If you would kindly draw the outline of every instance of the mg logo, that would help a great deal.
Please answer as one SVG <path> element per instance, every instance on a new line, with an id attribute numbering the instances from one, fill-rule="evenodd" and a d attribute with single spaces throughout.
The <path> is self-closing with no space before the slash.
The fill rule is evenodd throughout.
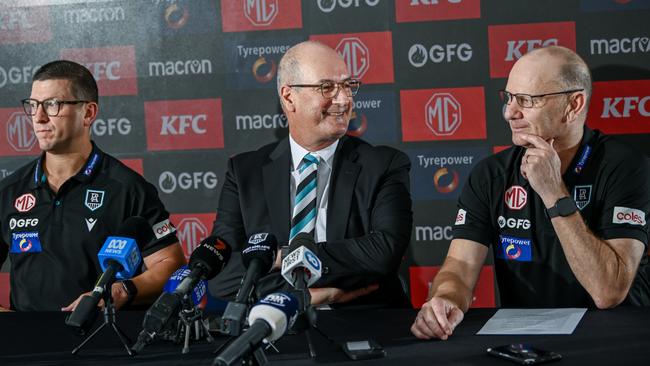
<path id="1" fill-rule="evenodd" d="M 336 47 L 336 51 L 341 55 L 345 62 L 352 77 L 358 79 L 362 78 L 369 68 L 370 62 L 370 52 L 364 43 L 358 37 L 354 37 L 350 38 L 343 38 Z"/>
<path id="2" fill-rule="evenodd" d="M 425 106 L 425 118 L 426 124 L 433 133 L 437 136 L 446 136 L 453 135 L 461 124 L 461 104 L 449 93 L 434 93 Z"/>
<path id="3" fill-rule="evenodd" d="M 36 199 L 34 195 L 30 193 L 27 193 L 22 195 L 15 200 L 14 206 L 17 211 L 22 212 L 27 212 L 31 210 L 35 205 L 36 203 Z"/>
<path id="4" fill-rule="evenodd" d="M 505 193 L 505 197 L 504 197 L 506 205 L 511 209 L 516 210 L 520 210 L 526 205 L 527 201 L 527 191 L 523 187 L 516 185 L 512 185 Z"/>
<path id="5" fill-rule="evenodd" d="M 177 227 L 177 234 L 185 252 L 186 258 L 189 258 L 189 254 L 193 252 L 195 248 L 199 245 L 201 241 L 209 235 L 207 229 L 199 219 L 192 217 L 190 218 L 185 218 L 180 221 Z"/>
<path id="6" fill-rule="evenodd" d="M 260 26 L 266 26 L 272 23 L 278 14 L 278 0 L 243 0 L 244 4 L 244 13 L 246 17 L 253 25 Z"/>
<path id="7" fill-rule="evenodd" d="M 22 112 L 13 112 L 10 116 L 7 122 L 7 141 L 12 146 L 15 151 L 30 151 L 33 147 L 36 141 L 36 136 L 33 129 L 31 119 Z"/>

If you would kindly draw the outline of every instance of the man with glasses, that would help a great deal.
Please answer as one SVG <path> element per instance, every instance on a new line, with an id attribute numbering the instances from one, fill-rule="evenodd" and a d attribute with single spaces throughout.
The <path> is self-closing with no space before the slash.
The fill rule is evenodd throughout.
<path id="1" fill-rule="evenodd" d="M 458 201 L 459 208 L 447 257 L 431 286 L 430 298 L 422 307 L 411 328 L 414 335 L 424 339 L 449 337 L 471 304 L 473 291 L 490 247 L 493 253 L 501 307 L 585 307 L 612 308 L 624 302 L 637 305 L 647 304 L 648 294 L 630 290 L 648 241 L 646 216 L 650 210 L 650 187 L 648 166 L 642 153 L 634 152 L 623 144 L 585 126 L 592 87 L 589 69 L 579 56 L 567 48 L 553 46 L 529 52 L 517 61 L 510 72 L 506 88 L 501 93 L 505 105 L 504 116 L 512 132 L 513 147 L 485 159 L 474 168 Z"/>
<path id="2" fill-rule="evenodd" d="M 221 195 L 214 232 L 233 246 L 233 256 L 224 270 L 210 285 L 213 295 L 230 298 L 236 293 L 244 270 L 239 252 L 244 248 L 250 235 L 259 232 L 270 232 L 276 236 L 280 245 L 285 245 L 300 232 L 314 234 L 318 255 L 323 265 L 323 277 L 310 288 L 312 304 L 336 303 L 410 306 L 397 274 L 402 256 L 410 240 L 412 220 L 409 180 L 410 161 L 405 154 L 389 147 L 376 147 L 346 134 L 353 107 L 353 97 L 358 91 L 360 82 L 350 76 L 345 63 L 334 50 L 318 42 L 308 41 L 294 46 L 286 52 L 279 64 L 277 86 L 280 101 L 288 122 L 289 136 L 255 151 L 239 154 L 230 159 Z M 290 287 L 279 273 L 280 259 L 278 254 L 274 271 L 258 282 L 257 293 L 261 295 Z"/>
<path id="3" fill-rule="evenodd" d="M 55 61 L 42 66 L 33 76 L 31 96 L 23 101 L 24 112 L 31 118 L 35 136 L 43 153 L 38 159 L 17 170 L 0 184 L 0 263 L 4 262 L 8 252 L 11 260 L 11 309 L 23 311 L 73 311 L 82 295 L 92 290 L 101 270 L 97 255 L 107 236 L 117 234 L 122 223 L 131 216 L 140 216 L 146 219 L 153 228 L 169 228 L 169 214 L 159 199 L 155 187 L 114 158 L 103 152 L 91 141 L 90 128 L 98 112 L 98 89 L 92 74 L 83 66 L 70 61 Z M 129 280 L 115 282 L 111 288 L 115 306 L 119 308 L 129 303 L 150 302 L 158 296 L 171 273 L 182 265 L 185 259 L 173 229 L 153 231 L 151 243 L 139 243 L 146 270 Z"/>

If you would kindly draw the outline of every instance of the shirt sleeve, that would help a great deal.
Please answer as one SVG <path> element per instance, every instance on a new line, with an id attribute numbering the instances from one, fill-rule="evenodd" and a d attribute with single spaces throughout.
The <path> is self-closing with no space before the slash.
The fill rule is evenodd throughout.
<path id="1" fill-rule="evenodd" d="M 473 169 L 464 186 L 458 201 L 458 210 L 455 222 L 453 228 L 453 238 L 471 240 L 482 244 L 489 247 L 493 239 L 493 227 L 490 221 L 491 214 L 490 211 L 489 188 L 495 186 L 485 160 L 483 160 Z"/>

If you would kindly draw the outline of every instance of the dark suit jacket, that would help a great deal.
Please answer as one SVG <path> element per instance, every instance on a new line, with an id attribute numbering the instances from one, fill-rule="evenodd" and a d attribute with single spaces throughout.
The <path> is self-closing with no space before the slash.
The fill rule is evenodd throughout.
<path id="1" fill-rule="evenodd" d="M 350 290 L 378 282 L 381 288 L 348 304 L 374 304 L 405 307 L 410 305 L 397 274 L 402 257 L 410 240 L 412 225 L 409 173 L 410 161 L 404 153 L 386 146 L 375 147 L 357 138 L 345 136 L 340 141 L 335 152 L 331 174 L 327 215 L 327 242 L 317 243 L 317 255 L 323 263 L 323 277 L 311 287 L 335 287 Z M 278 142 L 264 146 L 256 151 L 239 154 L 230 159 L 221 195 L 213 234 L 222 238 L 233 247 L 233 255 L 225 269 L 210 284 L 210 291 L 215 296 L 231 299 L 236 293 L 245 270 L 239 253 L 244 247 L 250 235 L 260 232 L 274 233 L 280 245 L 286 245 L 290 229 L 291 213 L 290 189 L 291 152 L 288 137 Z M 262 278 L 257 288 L 258 296 L 291 288 L 277 271 Z"/>

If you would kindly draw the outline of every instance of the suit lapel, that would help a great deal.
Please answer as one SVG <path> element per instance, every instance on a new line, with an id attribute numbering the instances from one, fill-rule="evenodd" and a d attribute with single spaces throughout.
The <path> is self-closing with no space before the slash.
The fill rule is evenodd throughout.
<path id="1" fill-rule="evenodd" d="M 361 166 L 355 162 L 358 156 L 358 154 L 349 138 L 343 137 L 340 142 L 334 157 L 333 166 L 330 181 L 329 200 L 327 212 L 327 240 L 333 240 L 344 239 L 351 208 L 352 197 Z"/>
<path id="2" fill-rule="evenodd" d="M 272 227 L 272 231 L 277 237 L 280 245 L 288 240 L 291 218 L 290 199 L 289 197 L 291 157 L 288 139 L 286 138 L 279 142 L 276 148 L 269 156 L 270 160 L 264 165 L 262 174 L 265 198 Z"/>

